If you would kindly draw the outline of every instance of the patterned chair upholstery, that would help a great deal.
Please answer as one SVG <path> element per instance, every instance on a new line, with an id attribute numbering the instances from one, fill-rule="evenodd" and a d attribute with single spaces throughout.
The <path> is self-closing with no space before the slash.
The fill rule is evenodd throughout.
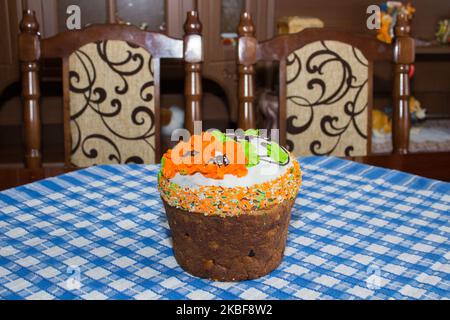
<path id="1" fill-rule="evenodd" d="M 316 41 L 306 45 L 290 54 L 287 59 L 286 66 L 286 140 L 288 148 L 296 155 L 364 156 L 368 154 L 367 141 L 369 114 L 368 105 L 369 93 L 368 82 L 369 74 L 368 61 L 360 50 L 348 44 L 337 41 Z"/>
<path id="2" fill-rule="evenodd" d="M 78 167 L 85 167 L 97 164 L 120 163 L 155 163 L 155 138 L 156 126 L 155 119 L 154 78 L 151 54 L 144 49 L 124 41 L 111 40 L 86 44 L 71 54 L 69 58 L 69 104 L 71 140 L 71 164 Z"/>

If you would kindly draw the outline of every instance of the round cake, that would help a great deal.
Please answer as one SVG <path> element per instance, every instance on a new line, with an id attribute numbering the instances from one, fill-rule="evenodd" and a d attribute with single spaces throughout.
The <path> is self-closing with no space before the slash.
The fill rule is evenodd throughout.
<path id="1" fill-rule="evenodd" d="M 244 132 L 229 134 L 213 131 L 191 136 L 190 141 L 181 141 L 172 149 L 165 153 L 161 160 L 161 170 L 158 175 L 158 186 L 165 208 L 172 235 L 174 256 L 181 267 L 195 276 L 221 281 L 237 281 L 257 278 L 266 275 L 277 267 L 282 261 L 287 235 L 291 209 L 301 184 L 301 172 L 299 164 L 284 148 L 264 137 L 260 136 L 258 131 L 252 129 Z"/>

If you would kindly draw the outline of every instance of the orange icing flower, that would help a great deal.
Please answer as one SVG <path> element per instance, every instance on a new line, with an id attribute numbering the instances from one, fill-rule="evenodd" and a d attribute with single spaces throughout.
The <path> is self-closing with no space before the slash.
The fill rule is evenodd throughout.
<path id="1" fill-rule="evenodd" d="M 194 135 L 186 142 L 181 141 L 175 146 L 173 150 L 168 150 L 164 155 L 162 161 L 162 172 L 163 176 L 169 179 L 174 177 L 177 172 L 183 175 L 192 175 L 198 172 L 208 178 L 217 179 L 223 179 L 225 174 L 231 174 L 240 177 L 244 176 L 248 173 L 246 165 L 248 162 L 242 145 L 232 140 L 220 141 L 209 133 L 205 132 L 200 135 Z M 214 158 L 218 157 L 218 161 Z"/>

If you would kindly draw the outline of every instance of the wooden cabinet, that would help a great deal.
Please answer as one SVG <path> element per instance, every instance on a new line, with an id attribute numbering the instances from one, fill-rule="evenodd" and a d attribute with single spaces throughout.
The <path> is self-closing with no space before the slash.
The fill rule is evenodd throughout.
<path id="1" fill-rule="evenodd" d="M 198 8 L 203 27 L 205 55 L 205 59 L 203 67 L 203 77 L 213 81 L 220 85 L 226 94 L 230 117 L 233 122 L 237 121 L 238 106 L 237 93 L 237 84 L 236 48 L 230 33 L 237 32 L 240 14 L 245 10 L 249 11 L 253 15 L 258 40 L 268 39 L 274 35 L 274 21 L 273 17 L 275 0 L 198 0 Z M 214 108 L 214 105 L 204 105 L 204 108 Z"/>
<path id="2" fill-rule="evenodd" d="M 0 0 L 0 15 L 4 16 L 0 21 L 1 32 L 8 37 L 1 37 L 0 44 L 7 49 L 0 53 L 0 68 L 5 71 L 0 84 L 0 89 L 13 82 L 18 80 L 18 70 L 16 48 L 16 35 L 23 8 L 27 8 L 36 12 L 36 16 L 40 26 L 40 34 L 45 38 L 66 30 L 67 8 L 71 5 L 78 5 L 81 10 L 81 25 L 110 22 L 115 21 L 116 15 L 125 21 L 138 25 L 145 23 L 150 31 L 162 31 L 173 37 L 183 37 L 183 26 L 187 11 L 198 8 L 203 26 L 205 60 L 203 64 L 204 78 L 219 86 L 225 93 L 230 116 L 234 122 L 237 118 L 237 83 L 235 58 L 236 54 L 236 48 L 232 41 L 224 41 L 226 34 L 236 32 L 240 14 L 245 9 L 253 14 L 258 40 L 262 40 L 273 36 L 274 26 L 274 14 L 275 0 L 94 0 Z M 182 68 L 166 64 L 169 70 L 168 77 L 172 79 L 183 79 Z M 54 67 L 49 64 L 44 64 L 42 70 L 43 76 L 58 77 L 58 66 Z"/>
<path id="3" fill-rule="evenodd" d="M 415 72 L 411 85 L 411 90 L 414 96 L 421 102 L 421 106 L 427 110 L 427 118 L 434 119 L 450 118 L 450 46 L 444 47 L 426 48 L 419 48 L 416 53 Z"/>
<path id="4" fill-rule="evenodd" d="M 435 118 L 450 117 L 450 46 L 416 47 L 415 74 L 411 83 L 411 93 L 421 102 L 422 106 L 427 109 L 429 118 Z M 356 0 L 336 1 L 326 0 L 304 1 L 278 0 L 275 11 L 275 19 L 285 16 L 295 15 L 316 17 L 322 20 L 327 28 L 355 33 L 365 33 L 374 35 L 375 31 L 368 30 L 366 26 L 367 15 L 366 10 L 369 5 L 374 4 L 373 0 Z M 450 1 L 430 0 L 427 1 L 411 1 L 416 10 L 412 22 L 411 33 L 414 38 L 429 40 L 434 40 L 439 20 L 450 18 Z M 392 88 L 390 73 L 392 68 L 389 64 L 375 65 L 374 75 L 375 107 L 381 108 L 391 105 L 391 92 L 388 88 Z"/>
<path id="5" fill-rule="evenodd" d="M 0 0 L 0 47 L 3 50 L 0 50 L 0 92 L 11 83 L 18 80 L 19 76 L 17 52 L 17 35 L 19 30 L 18 25 L 18 20 L 22 10 L 22 5 L 20 1 Z"/>

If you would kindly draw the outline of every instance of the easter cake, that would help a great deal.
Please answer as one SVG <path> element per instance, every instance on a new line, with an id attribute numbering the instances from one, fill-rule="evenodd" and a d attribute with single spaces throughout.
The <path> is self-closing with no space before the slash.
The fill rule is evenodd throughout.
<path id="1" fill-rule="evenodd" d="M 298 161 L 276 143 L 259 135 L 259 131 L 251 129 L 241 133 L 225 134 L 218 131 L 204 132 L 200 135 L 194 135 L 187 141 L 181 141 L 175 147 L 164 154 L 161 161 L 161 170 L 158 176 L 158 186 L 165 208 L 172 235 L 174 256 L 181 267 L 195 276 L 221 281 L 237 281 L 257 278 L 265 275 L 275 269 L 282 261 L 287 235 L 291 209 L 301 184 L 301 171 Z"/>

